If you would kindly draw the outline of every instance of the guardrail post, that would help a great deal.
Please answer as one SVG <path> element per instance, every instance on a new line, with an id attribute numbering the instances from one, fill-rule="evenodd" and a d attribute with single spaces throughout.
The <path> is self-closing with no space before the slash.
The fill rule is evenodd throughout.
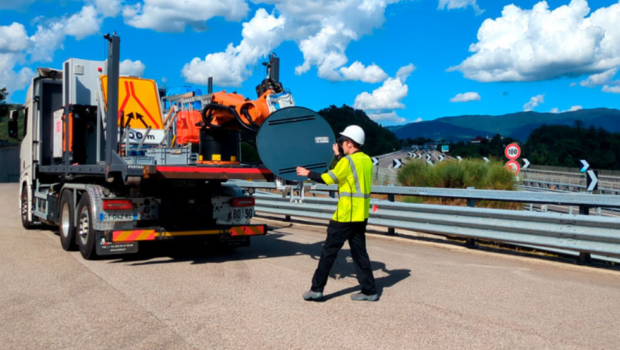
<path id="1" fill-rule="evenodd" d="M 579 255 L 578 263 L 583 265 L 584 264 L 590 264 L 591 262 L 591 257 L 590 253 L 582 252 L 580 252 Z M 590 207 L 585 205 L 580 205 L 579 208 L 579 214 L 582 215 L 589 215 Z"/>
<path id="2" fill-rule="evenodd" d="M 466 238 L 466 244 L 465 242 L 466 247 L 471 248 L 476 248 L 476 243 L 475 239 L 471 238 Z M 467 206 L 472 208 L 476 206 L 476 200 L 474 199 L 467 199 Z"/>
<path id="3" fill-rule="evenodd" d="M 388 230 L 387 234 L 390 235 L 395 235 L 395 228 L 389 227 Z M 395 196 L 392 194 L 388 194 L 388 201 L 390 202 L 394 202 L 395 200 Z"/>
<path id="4" fill-rule="evenodd" d="M 289 222 L 291 221 L 291 216 L 289 215 L 285 215 L 284 221 Z"/>

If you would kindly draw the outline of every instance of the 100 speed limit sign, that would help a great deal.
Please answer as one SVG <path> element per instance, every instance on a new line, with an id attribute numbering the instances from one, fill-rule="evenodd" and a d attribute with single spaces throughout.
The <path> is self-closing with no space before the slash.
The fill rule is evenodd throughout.
<path id="1" fill-rule="evenodd" d="M 514 144 L 509 144 L 505 149 L 505 155 L 508 159 L 513 160 L 517 159 L 519 158 L 521 154 L 521 150 L 519 146 L 518 145 L 513 143 Z"/>

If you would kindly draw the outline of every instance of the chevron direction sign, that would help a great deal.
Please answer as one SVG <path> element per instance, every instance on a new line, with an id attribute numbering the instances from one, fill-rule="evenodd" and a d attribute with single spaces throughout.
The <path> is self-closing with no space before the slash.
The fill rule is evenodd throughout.
<path id="1" fill-rule="evenodd" d="M 373 166 L 377 166 L 379 163 L 379 159 L 375 157 L 372 157 L 371 159 L 373 163 Z"/>
<path id="2" fill-rule="evenodd" d="M 583 166 L 580 171 L 581 172 L 586 172 L 589 167 L 590 167 L 589 163 L 585 160 L 580 160 L 580 162 L 581 162 Z"/>
<path id="3" fill-rule="evenodd" d="M 402 167 L 403 164 L 401 159 L 394 159 L 393 162 L 393 167 L 394 169 L 398 169 L 398 168 Z"/>
<path id="4" fill-rule="evenodd" d="M 598 188 L 598 171 L 594 170 L 587 170 L 587 191 L 596 191 Z"/>
<path id="5" fill-rule="evenodd" d="M 520 168 L 525 169 L 527 169 L 529 167 L 530 163 L 528 159 L 527 158 L 523 158 L 523 166 Z"/>

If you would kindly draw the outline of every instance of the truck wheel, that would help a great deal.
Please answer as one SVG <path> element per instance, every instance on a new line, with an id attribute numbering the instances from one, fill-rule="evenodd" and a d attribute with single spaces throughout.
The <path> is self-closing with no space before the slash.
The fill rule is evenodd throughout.
<path id="1" fill-rule="evenodd" d="M 75 209 L 72 190 L 64 190 L 61 198 L 59 208 L 59 235 L 62 248 L 66 251 L 73 251 L 77 250 L 77 246 L 75 236 L 75 223 L 74 219 L 75 215 Z"/>
<path id="2" fill-rule="evenodd" d="M 29 215 L 31 201 L 29 200 L 27 188 L 28 187 L 24 186 L 23 187 L 21 195 L 21 208 L 20 208 L 22 224 L 25 229 L 30 230 L 34 228 L 33 222 L 28 219 L 28 213 Z"/>
<path id="3" fill-rule="evenodd" d="M 83 258 L 87 260 L 94 260 L 97 256 L 95 249 L 96 249 L 95 242 L 95 232 L 93 228 L 93 219 L 91 215 L 91 205 L 88 193 L 84 193 L 77 207 L 77 233 L 76 238 L 78 247 Z"/>

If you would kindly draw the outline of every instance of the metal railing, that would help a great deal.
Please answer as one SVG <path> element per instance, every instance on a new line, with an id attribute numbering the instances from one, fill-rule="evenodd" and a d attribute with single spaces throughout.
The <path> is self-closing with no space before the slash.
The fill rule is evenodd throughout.
<path id="1" fill-rule="evenodd" d="M 554 181 L 545 181 L 529 179 L 523 179 L 522 182 L 525 186 L 534 187 L 545 189 L 566 191 L 573 192 L 587 192 L 587 186 L 578 184 L 566 183 Z M 611 188 L 599 187 L 600 194 L 620 195 L 620 188 Z"/>
<path id="2" fill-rule="evenodd" d="M 371 212 L 368 224 L 390 228 L 391 232 L 396 228 L 433 234 L 462 237 L 468 240 L 468 244 L 472 244 L 474 239 L 519 245 L 541 247 L 575 252 L 579 253 L 580 259 L 584 261 L 590 260 L 590 254 L 615 257 L 620 257 L 620 218 L 611 217 L 587 216 L 590 207 L 599 207 L 620 208 L 620 197 L 616 196 L 565 193 L 543 193 L 508 191 L 375 186 L 372 193 L 386 195 L 393 201 L 394 195 L 468 199 L 468 207 L 402 203 L 375 199 L 371 200 Z M 235 182 L 241 187 L 255 191 L 256 211 L 260 213 L 330 220 L 336 208 L 337 198 L 318 198 L 306 197 L 303 203 L 296 203 L 277 195 L 257 192 L 256 189 L 276 189 L 273 183 L 243 182 Z M 567 205 L 580 207 L 580 215 L 479 208 L 474 207 L 477 200 L 484 200 Z M 320 185 L 315 190 L 334 193 L 336 187 Z"/>
<path id="3" fill-rule="evenodd" d="M 620 218 L 546 213 L 450 206 L 400 203 L 393 203 L 373 199 L 369 221 L 370 225 L 410 230 L 426 233 L 505 243 L 543 247 L 572 251 L 582 254 L 595 254 L 620 257 Z M 304 203 L 296 203 L 277 196 L 256 193 L 256 211 L 262 213 L 330 220 L 336 208 L 337 199 L 328 198 L 307 198 Z"/>
<path id="4" fill-rule="evenodd" d="M 580 211 L 592 208 L 620 208 L 620 197 L 616 196 L 578 193 L 547 193 L 495 190 L 459 189 L 392 186 L 372 186 L 372 194 L 383 195 L 387 195 L 389 201 L 394 201 L 394 196 L 412 196 L 440 198 L 465 199 L 474 203 L 481 200 L 490 201 L 549 204 L 576 206 L 580 207 Z M 254 189 L 276 189 L 276 184 L 269 182 L 233 181 L 231 182 L 243 188 Z M 337 186 L 333 185 L 329 186 L 320 184 L 313 187 L 313 191 L 322 191 L 334 195 L 338 191 Z"/>

